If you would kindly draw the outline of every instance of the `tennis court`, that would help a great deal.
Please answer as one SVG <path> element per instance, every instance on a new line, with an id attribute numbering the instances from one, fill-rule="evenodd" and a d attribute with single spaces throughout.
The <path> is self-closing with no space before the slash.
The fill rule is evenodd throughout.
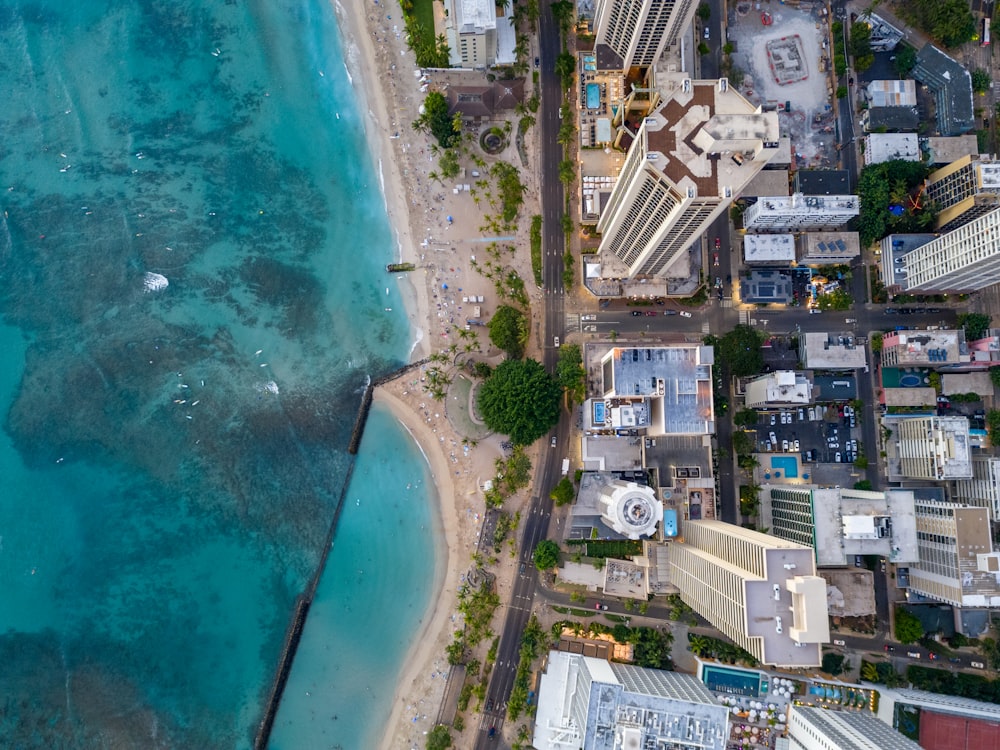
<path id="1" fill-rule="evenodd" d="M 921 747 L 930 750 L 1000 750 L 1000 724 L 986 721 L 938 713 L 922 709 L 919 716 L 919 743 Z"/>

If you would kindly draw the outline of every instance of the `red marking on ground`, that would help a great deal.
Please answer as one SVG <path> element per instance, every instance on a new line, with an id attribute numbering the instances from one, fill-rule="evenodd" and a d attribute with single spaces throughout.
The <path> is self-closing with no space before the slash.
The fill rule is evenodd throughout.
<path id="1" fill-rule="evenodd" d="M 1000 750 L 1000 724 L 976 719 L 970 719 L 922 710 L 920 716 L 919 743 L 924 750 Z"/>

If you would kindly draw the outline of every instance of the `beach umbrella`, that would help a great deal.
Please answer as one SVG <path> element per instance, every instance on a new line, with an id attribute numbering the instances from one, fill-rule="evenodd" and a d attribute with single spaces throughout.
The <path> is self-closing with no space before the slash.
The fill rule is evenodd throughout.
<path id="1" fill-rule="evenodd" d="M 779 714 L 778 718 L 779 722 L 783 722 L 786 720 L 786 716 L 783 712 L 782 714 Z"/>

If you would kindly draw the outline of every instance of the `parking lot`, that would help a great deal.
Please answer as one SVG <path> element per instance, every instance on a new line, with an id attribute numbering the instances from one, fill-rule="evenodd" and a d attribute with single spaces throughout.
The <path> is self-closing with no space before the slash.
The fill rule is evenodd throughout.
<path id="1" fill-rule="evenodd" d="M 782 408 L 758 411 L 758 421 L 755 430 L 758 453 L 798 453 L 803 466 L 812 463 L 851 464 L 864 452 L 860 442 L 861 431 L 858 416 L 850 404 L 834 404 L 827 406 L 822 405 Z M 765 472 L 771 468 L 768 462 L 760 462 Z"/>

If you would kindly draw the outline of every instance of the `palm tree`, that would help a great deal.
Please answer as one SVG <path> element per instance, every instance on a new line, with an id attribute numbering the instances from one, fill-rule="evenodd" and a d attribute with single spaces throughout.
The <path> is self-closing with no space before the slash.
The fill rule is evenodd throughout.
<path id="1" fill-rule="evenodd" d="M 872 682 L 876 682 L 878 679 L 878 674 L 876 665 L 870 662 L 863 662 L 861 670 L 861 675 L 862 679 Z"/>
<path id="2" fill-rule="evenodd" d="M 699 657 L 703 657 L 710 654 L 711 650 L 711 642 L 707 637 L 699 635 L 691 635 L 689 638 L 689 643 L 692 653 Z"/>

